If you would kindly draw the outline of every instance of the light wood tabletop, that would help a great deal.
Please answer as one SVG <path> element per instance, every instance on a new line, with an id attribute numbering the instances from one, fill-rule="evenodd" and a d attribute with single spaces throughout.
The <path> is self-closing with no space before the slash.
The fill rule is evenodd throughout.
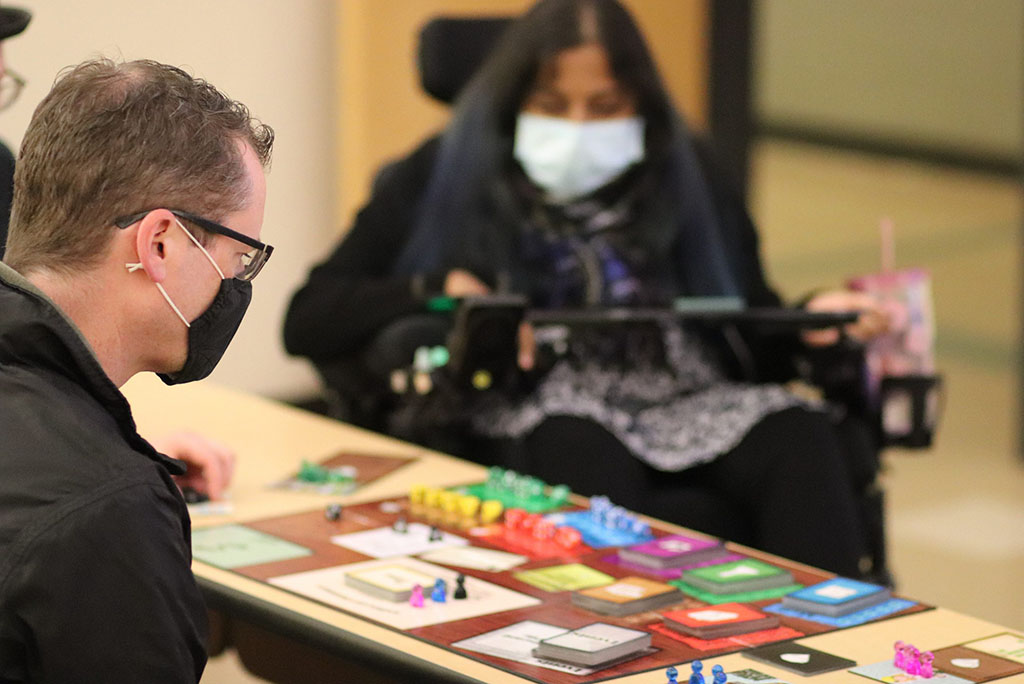
<path id="1" fill-rule="evenodd" d="M 219 515 L 192 516 L 194 528 L 308 512 L 325 507 L 325 495 L 269 487 L 295 473 L 303 460 L 317 462 L 341 451 L 368 452 L 384 456 L 415 459 L 347 496 L 330 498 L 348 505 L 404 496 L 415 483 L 446 486 L 482 481 L 487 475 L 483 467 L 376 434 L 276 402 L 206 382 L 166 388 L 153 376 L 139 376 L 123 387 L 142 435 L 152 438 L 177 430 L 194 431 L 232 446 L 237 454 L 236 472 L 230 492 L 230 513 Z M 229 621 L 250 625 L 335 659 L 395 681 L 432 681 L 537 682 L 398 631 L 228 570 L 197 561 L 192 564 L 194 572 L 211 607 Z M 800 643 L 868 665 L 891 657 L 893 643 L 898 639 L 936 649 L 1011 631 L 998 625 L 938 608 L 799 639 Z M 707 659 L 729 670 L 752 668 L 791 682 L 806 678 L 734 653 Z M 606 681 L 653 684 L 666 681 L 663 671 L 647 671 Z M 843 670 L 810 678 L 830 682 L 865 682 L 864 678 Z M 1024 683 L 1024 673 L 998 681 Z M 690 669 L 683 663 L 679 679 L 686 680 Z M 312 676 L 297 676 L 290 681 L 313 681 Z"/>

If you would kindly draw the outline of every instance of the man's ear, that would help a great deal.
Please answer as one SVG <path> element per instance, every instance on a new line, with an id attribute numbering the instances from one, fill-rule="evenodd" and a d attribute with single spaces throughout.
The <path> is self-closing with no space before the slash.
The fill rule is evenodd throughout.
<path id="1" fill-rule="evenodd" d="M 142 267 L 153 282 L 161 282 L 165 280 L 167 273 L 167 261 L 171 247 L 168 243 L 168 234 L 175 222 L 175 218 L 168 210 L 158 209 L 148 213 L 139 223 L 135 240 L 138 257 Z"/>

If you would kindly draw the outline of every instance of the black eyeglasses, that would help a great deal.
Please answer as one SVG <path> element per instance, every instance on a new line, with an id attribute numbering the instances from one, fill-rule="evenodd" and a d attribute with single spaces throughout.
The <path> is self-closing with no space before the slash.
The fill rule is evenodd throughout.
<path id="1" fill-rule="evenodd" d="M 269 259 L 273 251 L 273 247 L 212 221 L 182 210 L 166 209 L 171 213 L 179 218 L 194 224 L 207 231 L 230 238 L 251 247 L 251 250 L 243 254 L 240 272 L 233 276 L 237 279 L 247 281 L 253 280 Z M 115 219 L 113 223 L 120 229 L 124 229 L 139 221 L 155 209 L 151 209 Z"/>

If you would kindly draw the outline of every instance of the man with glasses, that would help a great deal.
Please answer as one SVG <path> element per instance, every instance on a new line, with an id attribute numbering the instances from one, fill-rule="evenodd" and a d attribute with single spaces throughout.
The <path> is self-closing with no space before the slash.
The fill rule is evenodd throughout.
<path id="1" fill-rule="evenodd" d="M 17 98 L 25 83 L 20 76 L 8 68 L 2 52 L 3 48 L 2 41 L 17 35 L 24 31 L 31 19 L 31 15 L 27 10 L 11 7 L 0 7 L 0 111 L 9 107 Z M 9 148 L 0 141 L 0 260 L 3 260 L 11 201 L 11 195 L 13 186 L 14 158 Z"/>
<path id="2" fill-rule="evenodd" d="M 173 478 L 185 469 L 180 462 L 160 454 L 138 434 L 120 386 L 138 372 L 153 371 L 169 384 L 198 380 L 213 370 L 237 329 L 251 297 L 251 282 L 270 257 L 273 249 L 260 240 L 273 131 L 253 119 L 244 106 L 176 68 L 148 61 L 117 63 L 100 58 L 66 71 L 36 110 L 23 141 L 17 169 L 7 254 L 0 266 L 0 564 L 0 681 L 197 682 L 205 664 L 206 613 L 190 569 L 190 524 L 187 510 Z"/>

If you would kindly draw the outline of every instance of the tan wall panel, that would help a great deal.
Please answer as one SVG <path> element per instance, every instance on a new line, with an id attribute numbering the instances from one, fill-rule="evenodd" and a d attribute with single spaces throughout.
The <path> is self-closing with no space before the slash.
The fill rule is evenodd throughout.
<path id="1" fill-rule="evenodd" d="M 339 164 L 336 212 L 339 226 L 348 227 L 357 208 L 365 202 L 374 172 L 386 161 L 402 155 L 446 121 L 447 109 L 431 100 L 420 89 L 415 59 L 416 41 L 420 27 L 436 14 L 518 14 L 530 6 L 533 0 L 337 0 L 338 25 L 337 71 L 338 123 L 336 158 Z M 707 0 L 626 0 L 650 43 L 667 86 L 686 116 L 698 127 L 704 126 L 706 107 Z"/>

